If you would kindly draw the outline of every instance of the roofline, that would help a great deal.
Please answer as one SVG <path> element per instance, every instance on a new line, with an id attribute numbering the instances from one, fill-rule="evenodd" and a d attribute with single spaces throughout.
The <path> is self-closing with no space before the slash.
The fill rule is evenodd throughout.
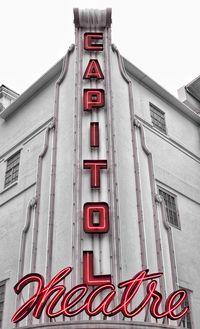
<path id="1" fill-rule="evenodd" d="M 170 104 L 174 106 L 178 109 L 183 113 L 199 124 L 200 122 L 200 115 L 184 104 L 148 76 L 125 58 L 123 56 L 123 59 L 127 72 L 143 84 L 147 86 L 152 90 L 159 96 L 164 99 Z M 5 120 L 19 107 L 25 103 L 38 91 L 49 81 L 55 77 L 55 76 L 61 72 L 63 63 L 63 57 L 57 63 L 33 84 L 12 103 L 0 113 L 0 117 Z"/>
<path id="2" fill-rule="evenodd" d="M 2 84 L 0 87 L 0 93 L 4 91 L 9 91 L 12 95 L 13 96 L 14 96 L 18 97 L 19 95 L 20 94 L 11 89 L 6 86 L 7 85 Z"/>
<path id="3" fill-rule="evenodd" d="M 127 72 L 143 84 L 147 86 L 152 90 L 159 96 L 164 99 L 170 104 L 174 106 L 183 113 L 194 121 L 200 124 L 200 117 L 197 113 L 187 106 L 180 101 L 174 96 L 157 83 L 131 63 L 125 58 L 123 57 L 125 67 Z"/>
<path id="4" fill-rule="evenodd" d="M 63 58 L 57 62 L 54 66 L 43 75 L 33 84 L 24 92 L 12 103 L 0 113 L 0 117 L 4 119 L 5 120 L 16 110 L 25 103 L 37 92 L 48 82 L 54 78 L 55 76 L 61 72 L 63 63 Z"/>
<path id="5" fill-rule="evenodd" d="M 192 91 L 190 88 L 192 88 L 192 85 L 199 80 L 200 80 L 200 76 L 198 76 L 185 86 L 186 91 L 196 100 L 199 102 L 200 102 L 200 96 L 195 93 L 195 90 Z"/>
<path id="6" fill-rule="evenodd" d="M 196 79 L 197 81 L 200 77 L 200 74 L 199 76 L 195 78 L 184 87 L 188 87 L 195 82 L 196 82 Z"/>
<path id="7" fill-rule="evenodd" d="M 200 102 L 200 97 L 199 97 L 192 92 L 189 88 L 189 86 L 185 86 L 185 88 L 189 95 L 191 95 L 196 101 Z"/>

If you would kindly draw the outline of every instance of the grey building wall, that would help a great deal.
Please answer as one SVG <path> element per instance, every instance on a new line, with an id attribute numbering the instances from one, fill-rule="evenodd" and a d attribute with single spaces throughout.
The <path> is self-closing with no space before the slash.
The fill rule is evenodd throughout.
<path id="1" fill-rule="evenodd" d="M 95 274 L 111 273 L 114 284 L 130 278 L 143 268 L 149 267 L 151 272 L 164 271 L 163 280 L 160 280 L 160 291 L 167 297 L 178 285 L 191 290 L 191 297 L 193 329 L 198 329 L 200 304 L 200 287 L 198 276 L 200 266 L 198 261 L 200 229 L 199 221 L 200 201 L 200 177 L 199 116 L 168 93 L 132 65 L 122 58 L 115 47 L 111 46 L 110 27 L 105 25 L 105 11 L 98 19 L 96 25 L 88 27 L 88 13 L 84 11 L 79 27 L 76 21 L 76 45 L 70 48 L 66 56 L 7 108 L 0 115 L 0 236 L 0 281 L 6 280 L 6 290 L 3 314 L 3 329 L 13 327 L 10 318 L 22 301 L 22 297 L 16 298 L 13 287 L 21 276 L 34 271 L 42 274 L 47 280 L 63 268 L 70 265 L 74 268 L 72 274 L 66 281 L 67 288 L 82 282 L 82 256 L 84 250 L 93 250 L 95 257 Z M 28 316 L 18 326 L 68 326 L 74 328 L 123 328 L 128 325 L 132 328 L 173 328 L 179 325 L 174 321 L 163 323 L 148 316 L 144 323 L 145 311 L 130 321 L 120 316 L 106 321 L 100 316 L 89 321 L 87 316 L 83 315 L 71 319 L 59 317 L 54 324 L 43 315 L 40 321 Z M 84 202 L 93 201 L 107 201 L 110 206 L 110 214 L 111 228 L 108 234 L 92 237 L 82 231 L 82 211 Z M 100 54 L 93 54 L 93 58 L 98 58 L 105 76 L 104 82 L 83 82 L 82 75 L 90 57 L 82 48 L 83 33 L 95 29 L 104 33 L 104 51 Z M 89 114 L 82 111 L 82 88 L 102 88 L 106 89 L 106 108 Z M 101 191 L 91 191 L 89 183 L 89 173 L 82 168 L 83 159 L 108 159 L 109 169 L 101 174 Z M 176 196 L 180 222 L 180 229 L 169 226 L 159 193 L 159 185 Z M 7 159 L 20 149 L 20 164 L 18 181 L 4 189 L 4 183 Z M 153 104 L 165 112 L 167 130 L 167 134 L 162 133 L 153 127 L 150 115 L 149 103 Z M 89 121 L 100 121 L 100 149 L 92 152 L 89 145 Z M 27 289 L 22 295 L 25 300 L 31 292 Z"/>

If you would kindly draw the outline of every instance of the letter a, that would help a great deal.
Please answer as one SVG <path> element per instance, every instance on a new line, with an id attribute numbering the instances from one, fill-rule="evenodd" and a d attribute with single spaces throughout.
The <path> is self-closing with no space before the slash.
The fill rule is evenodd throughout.
<path id="1" fill-rule="evenodd" d="M 99 63 L 98 60 L 94 59 L 90 59 L 90 60 L 85 71 L 83 78 L 86 79 L 92 79 L 92 78 L 100 80 L 98 79 L 104 79 L 104 75 L 103 74 Z"/>

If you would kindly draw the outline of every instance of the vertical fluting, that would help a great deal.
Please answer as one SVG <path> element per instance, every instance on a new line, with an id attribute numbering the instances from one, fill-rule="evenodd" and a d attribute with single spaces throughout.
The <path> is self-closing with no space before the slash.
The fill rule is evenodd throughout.
<path id="1" fill-rule="evenodd" d="M 113 279 L 114 283 L 120 282 L 121 263 L 120 260 L 120 241 L 119 226 L 118 222 L 119 220 L 118 193 L 118 189 L 116 169 L 117 164 L 116 161 L 116 148 L 115 141 L 114 118 L 113 111 L 112 94 L 110 65 L 110 55 L 111 43 L 110 28 L 106 28 L 104 33 L 105 35 L 105 84 L 106 90 L 107 112 L 107 127 L 108 147 L 109 169 L 109 180 L 110 202 L 110 215 L 111 239 L 110 243 L 112 252 L 112 258 L 111 265 Z M 116 303 L 119 304 L 120 298 L 118 290 L 116 298 Z M 119 314 L 114 318 L 119 319 Z"/>

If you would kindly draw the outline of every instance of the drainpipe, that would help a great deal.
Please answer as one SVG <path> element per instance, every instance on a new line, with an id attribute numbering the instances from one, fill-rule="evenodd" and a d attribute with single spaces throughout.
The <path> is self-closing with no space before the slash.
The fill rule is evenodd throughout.
<path id="1" fill-rule="evenodd" d="M 49 144 L 49 140 L 50 130 L 54 128 L 54 120 L 52 120 L 47 127 L 45 131 L 45 134 L 43 147 L 38 157 L 37 175 L 36 184 L 36 192 L 34 200 L 35 200 L 35 207 L 36 205 L 35 213 L 33 229 L 33 238 L 32 242 L 31 259 L 31 264 L 30 269 L 31 273 L 37 272 L 36 271 L 36 265 L 37 251 L 38 233 L 39 221 L 40 209 L 41 189 L 42 169 L 42 165 L 43 159 L 47 152 Z M 34 287 L 32 284 L 29 289 L 29 297 L 33 296 L 34 291 Z M 28 324 L 32 324 L 32 317 L 31 314 L 28 318 Z"/>
<path id="2" fill-rule="evenodd" d="M 26 244 L 26 236 L 28 231 L 29 231 L 31 220 L 31 215 L 33 207 L 36 206 L 36 198 L 34 198 L 29 201 L 26 212 L 26 219 L 25 224 L 22 231 L 20 247 L 20 253 L 18 267 L 18 281 L 23 277 L 24 263 L 25 252 Z"/>
<path id="3" fill-rule="evenodd" d="M 30 227 L 32 210 L 36 205 L 36 198 L 34 198 L 30 200 L 27 206 L 26 213 L 26 219 L 25 224 L 23 228 L 21 236 L 20 251 L 18 265 L 18 282 L 23 276 L 24 267 L 24 263 L 26 244 L 27 232 L 28 232 Z M 21 294 L 17 296 L 16 303 L 16 309 L 18 309 L 20 304 L 21 296 Z"/>
<path id="4" fill-rule="evenodd" d="M 74 50 L 75 46 L 73 44 L 69 49 L 63 61 L 63 67 L 60 76 L 56 82 L 55 87 L 55 94 L 54 113 L 54 117 L 55 123 L 53 139 L 52 156 L 51 165 L 50 188 L 50 197 L 48 223 L 47 249 L 47 253 L 46 274 L 46 278 L 47 282 L 49 281 L 51 277 L 52 265 L 52 261 L 53 239 L 53 233 L 54 215 L 55 193 L 56 168 L 57 146 L 58 121 L 59 103 L 59 88 L 65 77 L 68 70 L 70 53 Z"/>
<path id="5" fill-rule="evenodd" d="M 33 235 L 32 251 L 31 264 L 31 271 L 32 273 L 36 271 L 36 267 L 37 249 L 38 232 L 39 220 L 40 209 L 41 189 L 42 169 L 42 165 L 43 159 L 47 152 L 49 144 L 49 140 L 50 130 L 54 128 L 55 124 L 53 119 L 47 127 L 45 132 L 44 143 L 42 150 L 38 157 L 37 175 L 36 188 L 36 197 L 35 195 L 36 202 L 36 206 L 34 222 Z"/>
<path id="6" fill-rule="evenodd" d="M 128 85 L 129 101 L 130 114 L 131 128 L 132 140 L 133 156 L 135 171 L 136 193 L 137 204 L 138 218 L 138 223 L 140 238 L 140 244 L 141 256 L 142 268 L 143 270 L 148 269 L 148 264 L 147 253 L 145 233 L 144 218 L 142 202 L 141 184 L 140 177 L 140 173 L 138 153 L 137 146 L 137 139 L 135 128 L 133 124 L 134 118 L 134 105 L 132 89 L 132 82 L 126 73 L 122 59 L 121 55 L 115 45 L 112 45 L 112 50 L 116 53 L 119 67 L 122 77 Z M 145 321 L 150 321 L 149 313 L 147 308 L 145 317 Z M 144 283 L 144 294 L 146 294 L 147 283 Z"/>
<path id="7" fill-rule="evenodd" d="M 157 262 L 158 266 L 158 271 L 164 273 L 164 266 L 163 257 L 162 246 L 161 235 L 159 227 L 159 221 L 156 202 L 158 202 L 157 197 L 155 186 L 155 181 L 153 163 L 153 159 L 152 154 L 147 147 L 145 139 L 144 129 L 142 124 L 135 117 L 134 124 L 140 131 L 141 141 L 141 145 L 144 152 L 147 156 L 148 162 L 148 167 L 150 183 L 151 193 L 152 204 L 154 223 L 154 228 L 156 239 Z M 167 297 L 166 288 L 166 283 L 163 275 L 160 279 L 160 287 L 162 294 L 164 297 L 163 304 L 163 308 L 164 306 L 164 299 L 165 301 Z M 168 323 L 168 319 L 166 317 L 163 321 L 164 323 Z"/>
<path id="8" fill-rule="evenodd" d="M 120 228 L 119 205 L 118 183 L 117 176 L 116 146 L 115 135 L 114 117 L 113 104 L 112 94 L 111 71 L 110 69 L 111 65 L 110 51 L 111 37 L 111 29 L 107 27 L 104 32 L 105 38 L 105 85 L 107 93 L 106 96 L 106 105 L 107 127 L 107 136 L 108 140 L 107 142 L 108 148 L 109 166 L 108 187 L 110 191 L 113 191 L 113 195 L 110 196 L 110 210 L 114 219 L 115 219 L 113 223 L 111 223 L 111 232 L 110 251 L 111 249 L 110 257 L 112 266 L 113 278 L 114 282 L 120 282 L 122 278 L 121 279 L 122 266 L 121 257 L 122 259 L 121 250 Z M 119 303 L 121 299 L 121 292 L 118 292 L 116 296 L 116 302 Z M 114 317 L 115 320 L 120 320 L 120 316 L 119 314 Z"/>
<path id="9" fill-rule="evenodd" d="M 121 56 L 115 45 L 112 45 L 112 50 L 117 54 L 119 69 L 120 67 L 120 72 L 123 78 L 128 85 L 129 98 L 130 110 L 130 116 L 131 124 L 132 136 L 133 154 L 135 169 L 136 191 L 137 202 L 138 218 L 139 227 L 140 235 L 141 239 L 140 240 L 141 249 L 142 269 L 144 270 L 148 268 L 147 254 L 146 247 L 145 234 L 144 223 L 144 219 L 142 203 L 141 186 L 140 178 L 139 163 L 137 147 L 136 140 L 136 136 L 134 126 L 132 125 L 134 116 L 134 107 L 132 91 L 132 83 L 130 79 L 126 73 L 124 68 Z"/>
<path id="10" fill-rule="evenodd" d="M 41 191 L 42 166 L 42 161 L 48 149 L 49 143 L 49 136 L 50 130 L 55 128 L 57 120 L 58 108 L 57 102 L 58 100 L 58 87 L 63 80 L 68 67 L 69 55 L 74 49 L 74 44 L 69 49 L 64 62 L 62 71 L 60 76 L 56 83 L 56 92 L 54 112 L 54 117 L 52 121 L 47 127 L 45 133 L 44 144 L 41 152 L 38 157 L 37 175 L 36 188 L 36 196 L 29 201 L 27 208 L 26 220 L 25 225 L 22 231 L 20 250 L 18 269 L 18 280 L 23 276 L 26 241 L 27 234 L 29 230 L 31 221 L 31 215 L 32 209 L 35 205 L 36 208 L 34 221 L 33 236 L 32 248 L 31 255 L 31 272 L 35 272 L 36 268 L 37 246 L 38 233 L 39 217 L 39 211 Z M 52 179 L 52 172 L 54 171 L 55 157 L 56 159 L 55 146 L 53 149 L 52 164 L 51 177 Z M 21 296 L 17 296 L 16 308 L 17 310 L 20 303 Z M 29 296 L 32 296 L 34 287 L 32 286 L 29 290 Z M 57 138 L 55 138 L 56 134 L 55 132 L 54 137 L 54 144 L 56 144 Z M 33 319 L 29 317 L 28 321 L 30 325 Z M 52 185 L 53 181 L 51 178 L 51 191 L 52 189 Z M 50 209 L 52 209 L 52 202 L 50 202 Z M 52 199 L 52 192 L 49 198 Z M 54 212 L 50 211 L 50 215 Z M 48 259 L 47 262 L 48 265 Z"/>
<path id="11" fill-rule="evenodd" d="M 34 198 L 30 200 L 27 206 L 26 215 L 26 219 L 25 224 L 22 231 L 21 238 L 19 258 L 18 267 L 18 281 L 23 277 L 25 257 L 26 244 L 27 234 L 29 230 L 31 222 L 31 218 L 32 210 L 34 207 L 36 208 L 35 213 L 33 233 L 33 238 L 31 256 L 31 272 L 35 272 L 36 263 L 37 245 L 38 228 L 39 218 L 39 209 L 40 201 L 41 187 L 42 165 L 42 160 L 46 153 L 48 148 L 49 138 L 49 131 L 53 128 L 54 124 L 52 121 L 46 128 L 45 133 L 44 144 L 41 152 L 38 157 L 37 177 L 36 182 L 36 194 Z M 18 309 L 20 304 L 21 296 L 22 295 L 18 295 L 16 303 L 16 309 Z M 29 296 L 33 296 L 33 286 L 29 291 Z M 30 316 L 28 321 L 30 322 Z"/>

